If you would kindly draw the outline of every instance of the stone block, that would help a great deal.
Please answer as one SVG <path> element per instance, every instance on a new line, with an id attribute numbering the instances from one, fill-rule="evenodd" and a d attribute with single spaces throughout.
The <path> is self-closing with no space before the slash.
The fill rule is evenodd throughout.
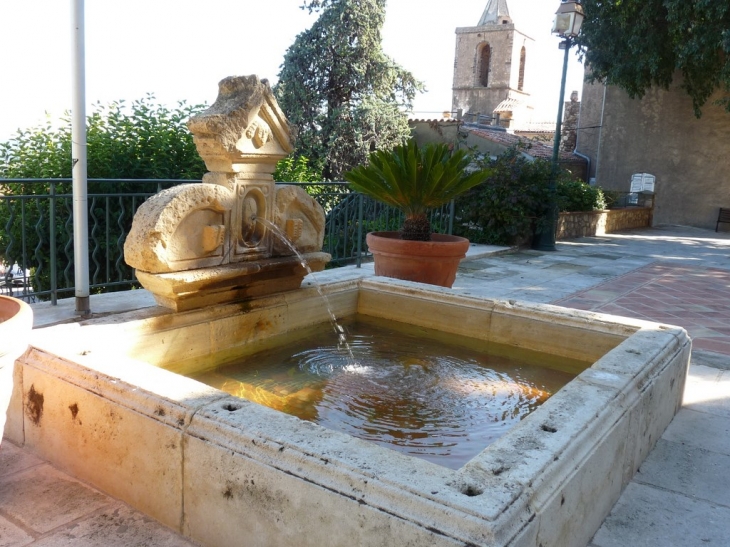
<path id="1" fill-rule="evenodd" d="M 162 399 L 155 407 L 158 420 L 140 413 L 141 408 L 134 408 L 141 398 L 133 393 L 138 388 L 131 386 L 122 389 L 121 399 L 126 399 L 125 404 L 111 400 L 109 391 L 102 382 L 96 392 L 78 386 L 68 374 L 62 379 L 49 373 L 48 360 L 54 358 L 36 353 L 26 361 L 23 379 L 25 435 L 25 446 L 73 475 L 130 504 L 168 526 L 179 529 L 182 510 L 182 438 L 183 416 L 173 425 L 162 422 L 172 412 Z M 107 382 L 116 383 L 117 389 L 122 386 L 110 377 Z M 73 373 L 73 367 L 66 367 L 66 373 Z"/>
<path id="2" fill-rule="evenodd" d="M 110 501 L 108 497 L 58 471 L 49 465 L 44 464 L 31 471 L 27 470 L 3 479 L 0 491 L 0 506 L 4 513 L 38 534 L 44 534 L 62 525 L 68 524 L 107 505 Z"/>
<path id="3" fill-rule="evenodd" d="M 664 547 L 672 545 L 681 545 L 685 547 L 704 547 L 708 545 L 724 545 L 727 541 L 727 523 L 730 519 L 730 509 L 700 500 L 693 499 L 683 495 L 646 485 L 630 483 L 610 514 L 592 540 L 592 547 L 624 547 L 631 546 L 654 547 Z"/>

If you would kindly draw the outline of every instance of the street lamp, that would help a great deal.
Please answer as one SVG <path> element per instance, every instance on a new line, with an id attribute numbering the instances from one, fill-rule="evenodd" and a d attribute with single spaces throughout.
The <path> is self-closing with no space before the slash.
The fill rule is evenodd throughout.
<path id="1" fill-rule="evenodd" d="M 555 240 L 558 216 L 556 194 L 556 182 L 559 171 L 558 159 L 561 135 L 564 99 L 569 51 L 579 33 L 584 17 L 583 8 L 579 2 L 563 0 L 557 12 L 553 24 L 552 33 L 559 35 L 563 40 L 559 43 L 559 48 L 564 50 L 564 58 L 559 99 L 559 103 L 553 149 L 551 174 L 548 186 L 549 198 L 545 217 L 546 223 L 536 235 L 535 249 L 546 251 L 556 251 Z"/>

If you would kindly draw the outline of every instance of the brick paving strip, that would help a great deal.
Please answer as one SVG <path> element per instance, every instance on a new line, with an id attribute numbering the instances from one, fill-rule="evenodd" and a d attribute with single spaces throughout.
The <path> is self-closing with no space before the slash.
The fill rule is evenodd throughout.
<path id="1" fill-rule="evenodd" d="M 688 331 L 693 340 L 693 348 L 730 355 L 730 271 L 722 269 L 678 265 L 658 261 L 590 288 L 551 302 L 561 306 L 660 322 L 682 326 Z"/>

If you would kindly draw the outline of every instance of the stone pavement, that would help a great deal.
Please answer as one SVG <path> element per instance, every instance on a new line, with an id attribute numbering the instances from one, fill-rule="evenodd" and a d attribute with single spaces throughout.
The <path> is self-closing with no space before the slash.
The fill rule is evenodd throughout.
<path id="1" fill-rule="evenodd" d="M 0 547 L 60 547 L 64 546 L 93 547 L 191 547 L 196 545 L 120 501 L 116 500 L 73 478 L 4 439 L 0 447 Z"/>
<path id="2" fill-rule="evenodd" d="M 557 243 L 558 252 L 550 253 L 473 245 L 452 289 L 458 293 L 545 303 L 682 325 L 694 338 L 693 354 L 683 407 L 635 476 L 592 541 L 589 547 L 666 546 L 725 546 L 730 544 L 730 391 L 730 235 L 686 227 L 662 227 Z M 0 448 L 0 547 L 81 545 L 86 546 L 187 546 L 191 543 L 128 507 L 42 462 L 28 452 L 5 441 Z M 132 291 L 123 298 L 91 299 L 94 313 L 107 313 L 154 304 L 147 291 Z M 36 305 L 36 326 L 73 318 L 73 298 L 56 306 Z M 366 275 L 372 271 L 372 264 L 362 267 Z"/>
<path id="3" fill-rule="evenodd" d="M 556 301 L 557 305 L 680 325 L 686 328 L 693 340 L 693 348 L 712 351 L 730 355 L 730 271 L 724 269 L 674 264 L 660 261 L 638 269 L 632 272 L 603 283 L 598 286 Z"/>

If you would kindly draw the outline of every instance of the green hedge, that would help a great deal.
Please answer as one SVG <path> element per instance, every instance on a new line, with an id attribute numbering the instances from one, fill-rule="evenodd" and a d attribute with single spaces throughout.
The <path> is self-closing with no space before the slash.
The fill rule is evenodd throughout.
<path id="1" fill-rule="evenodd" d="M 489 166 L 495 170 L 494 174 L 485 182 L 457 200 L 456 209 L 457 215 L 454 232 L 478 243 L 505 245 L 517 245 L 525 243 L 544 222 L 544 211 L 549 201 L 549 183 L 552 171 L 552 162 L 541 158 L 533 159 L 526 157 L 523 151 L 530 148 L 523 145 L 511 148 L 493 160 L 489 159 L 478 160 L 478 168 Z M 560 170 L 556 182 L 556 200 L 560 211 L 586 211 L 606 208 L 602 190 L 578 180 L 567 170 Z"/>

